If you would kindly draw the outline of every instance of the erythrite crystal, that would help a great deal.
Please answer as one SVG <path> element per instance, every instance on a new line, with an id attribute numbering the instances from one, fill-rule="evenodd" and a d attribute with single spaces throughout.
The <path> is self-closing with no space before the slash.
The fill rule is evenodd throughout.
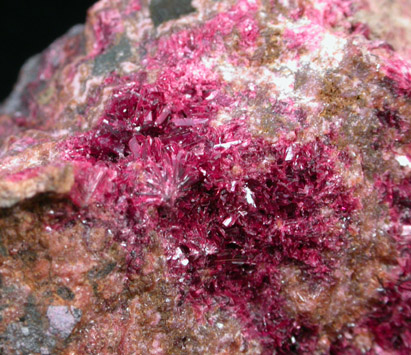
<path id="1" fill-rule="evenodd" d="M 399 44 L 399 34 L 407 30 L 405 1 L 398 0 L 377 9 L 373 1 L 340 1 L 172 1 L 102 0 L 90 9 L 86 27 L 78 26 L 25 66 L 16 89 L 0 110 L 0 316 L 1 350 L 5 353 L 155 354 L 322 354 L 327 353 L 408 354 L 411 350 L 411 209 L 410 72 L 408 36 Z M 383 32 L 374 22 L 383 17 L 386 28 Z M 397 11 L 399 19 L 383 14 Z"/>

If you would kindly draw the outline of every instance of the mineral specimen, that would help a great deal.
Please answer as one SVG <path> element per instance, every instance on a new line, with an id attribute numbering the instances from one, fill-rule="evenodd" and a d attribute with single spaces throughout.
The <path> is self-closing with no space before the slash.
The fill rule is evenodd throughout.
<path id="1" fill-rule="evenodd" d="M 303 0 L 177 1 L 101 0 L 90 9 L 86 26 L 77 26 L 24 66 L 17 86 L 0 110 L 0 353 L 11 354 L 407 354 L 411 353 L 411 86 L 409 1 L 395 0 L 382 5 L 374 0 Z"/>

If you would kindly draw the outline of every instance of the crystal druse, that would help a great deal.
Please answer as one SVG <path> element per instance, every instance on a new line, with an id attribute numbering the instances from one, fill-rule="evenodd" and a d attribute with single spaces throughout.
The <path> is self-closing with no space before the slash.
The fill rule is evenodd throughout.
<path id="1" fill-rule="evenodd" d="M 411 346 L 411 17 L 409 0 L 397 0 L 381 4 L 375 0 L 192 0 L 100 0 L 89 10 L 86 25 L 76 26 L 42 53 L 26 62 L 14 91 L 0 107 L 0 354 L 410 354 Z"/>

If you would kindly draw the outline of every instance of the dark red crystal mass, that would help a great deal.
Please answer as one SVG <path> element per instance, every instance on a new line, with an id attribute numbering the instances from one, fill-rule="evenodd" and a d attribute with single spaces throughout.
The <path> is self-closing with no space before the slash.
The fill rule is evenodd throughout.
<path id="1" fill-rule="evenodd" d="M 347 236 L 352 212 L 357 206 L 357 201 L 334 172 L 333 156 L 338 157 L 335 148 L 318 140 L 304 144 L 281 140 L 274 144 L 249 134 L 243 122 L 234 120 L 223 127 L 212 128 L 209 123 L 217 110 L 206 98 L 219 87 L 216 83 L 196 83 L 197 90 L 189 86 L 171 101 L 164 100 L 171 94 L 161 87 L 146 87 L 127 78 L 127 84 L 114 90 L 114 96 L 97 129 L 67 140 L 63 148 L 71 162 L 77 162 L 89 173 L 79 176 L 76 184 L 81 187 L 94 184 L 93 197 L 74 189 L 72 199 L 81 206 L 93 201 L 116 213 L 118 220 L 99 220 L 99 213 L 86 211 L 84 217 L 112 229 L 115 239 L 125 244 L 129 254 L 129 272 L 138 272 L 144 258 L 143 247 L 150 242 L 150 234 L 154 231 L 159 235 L 167 256 L 169 273 L 180 289 L 181 302 L 189 301 L 202 312 L 218 303 L 223 310 L 234 312 L 247 327 L 249 334 L 262 339 L 265 346 L 291 351 L 291 336 L 299 342 L 300 336 L 316 336 L 316 327 L 304 319 L 297 322 L 284 312 L 284 298 L 280 295 L 281 285 L 279 269 L 288 264 L 299 264 L 304 277 L 318 287 L 323 283 L 333 284 L 330 270 L 336 268 L 348 243 Z M 306 351 L 313 350 L 316 342 L 310 342 Z"/>
<path id="2" fill-rule="evenodd" d="M 395 29 L 388 35 L 361 21 L 382 16 L 373 1 L 193 1 L 141 4 L 137 0 L 105 1 L 98 2 L 89 12 L 88 22 L 54 43 L 42 56 L 29 63 L 14 93 L 4 104 L 0 118 L 0 228 L 5 231 L 0 242 L 0 286 L 1 333 L 4 353 L 129 354 L 408 354 L 411 350 L 411 220 L 410 65 L 394 49 L 407 58 L 410 47 L 398 45 L 396 36 L 402 28 L 392 18 L 385 21 Z M 405 2 L 397 0 L 389 11 L 399 11 Z M 385 35 L 392 40 L 392 46 L 383 41 Z"/>

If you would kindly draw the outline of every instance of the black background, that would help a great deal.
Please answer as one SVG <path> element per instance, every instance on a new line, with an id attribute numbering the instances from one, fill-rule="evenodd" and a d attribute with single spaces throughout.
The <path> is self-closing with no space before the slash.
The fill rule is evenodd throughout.
<path id="1" fill-rule="evenodd" d="M 19 70 L 24 62 L 31 56 L 44 50 L 46 47 L 76 24 L 85 22 L 87 10 L 96 0 L 57 0 L 53 1 L 37 0 L 0 0 L 0 103 L 4 100 L 12 90 L 13 86 L 17 79 Z"/>

